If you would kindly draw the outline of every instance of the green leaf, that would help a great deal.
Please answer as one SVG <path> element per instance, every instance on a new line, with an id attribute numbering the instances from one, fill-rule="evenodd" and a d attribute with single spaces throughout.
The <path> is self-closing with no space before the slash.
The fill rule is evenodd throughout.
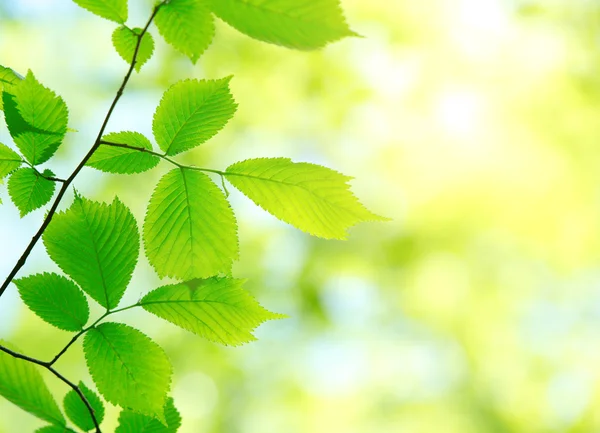
<path id="1" fill-rule="evenodd" d="M 9 401 L 39 418 L 53 424 L 61 425 L 65 425 L 65 420 L 56 403 L 35 365 L 26 361 L 15 358 L 4 352 L 0 351 L 0 394 Z M 12 350 L 17 350 L 11 345 L 4 341 L 0 340 L 0 344 Z"/>
<path id="2" fill-rule="evenodd" d="M 14 83 L 10 89 L 10 93 L 6 88 L 2 95 L 4 106 L 6 124 L 15 143 L 27 160 L 34 165 L 42 164 L 52 157 L 64 139 L 67 130 L 68 112 L 66 105 L 62 99 L 53 92 L 39 83 L 30 70 L 24 80 Z"/>
<path id="3" fill-rule="evenodd" d="M 123 410 L 119 417 L 119 425 L 114 433 L 176 433 L 181 425 L 181 417 L 173 402 L 173 398 L 168 398 L 164 407 L 164 411 L 166 422 L 166 426 L 156 420 L 141 414 L 136 413 L 130 410 Z"/>
<path id="4" fill-rule="evenodd" d="M 387 219 L 376 215 L 365 208 L 350 191 L 348 182 L 351 178 L 325 167 L 309 163 L 295 163 L 286 158 L 263 158 L 248 160 L 234 164 L 227 169 L 225 175 L 233 185 L 257 204 L 276 217 L 310 234 L 328 239 L 346 239 L 348 228 L 358 223 L 368 221 L 383 221 Z"/>
<path id="5" fill-rule="evenodd" d="M 129 64 L 132 62 L 139 37 L 142 31 L 141 28 L 130 29 L 125 26 L 121 26 L 114 31 L 112 37 L 113 44 L 118 54 Z M 152 56 L 154 49 L 154 41 L 150 33 L 146 32 L 142 38 L 138 51 L 135 67 L 136 72 L 140 72 L 141 68 Z"/>
<path id="6" fill-rule="evenodd" d="M 108 402 L 121 406 L 165 422 L 163 409 L 170 386 L 171 376 L 171 367 L 167 356 L 159 346 L 139 331 L 126 325 L 108 322 L 100 325 L 90 330 L 85 336 L 84 345 L 85 355 L 88 367 L 98 389 Z"/>
<path id="7" fill-rule="evenodd" d="M 22 163 L 22 158 L 15 152 L 4 144 L 0 143 L 0 180 L 2 179 L 12 172 L 20 167 Z"/>
<path id="8" fill-rule="evenodd" d="M 91 201 L 77 195 L 74 202 L 68 210 L 56 214 L 42 237 L 50 258 L 88 294 L 105 308 L 112 309 L 117 306 L 130 280 L 138 258 L 139 251 L 139 235 L 135 219 L 128 208 L 116 198 L 110 205 Z"/>
<path id="9" fill-rule="evenodd" d="M 111 173 L 128 174 L 140 173 L 151 169 L 157 166 L 160 161 L 159 157 L 143 151 L 124 148 L 107 145 L 101 145 L 94 153 L 88 161 L 86 165 L 102 171 Z M 152 145 L 148 139 L 143 135 L 137 132 L 126 132 L 112 133 L 104 136 L 103 140 L 108 142 L 125 145 L 141 149 L 152 150 Z"/>
<path id="10" fill-rule="evenodd" d="M 160 277 L 168 276 L 183 279 L 204 278 L 218 274 L 230 272 L 233 260 L 237 258 L 238 250 L 236 221 L 233 212 L 221 190 L 203 173 L 187 169 L 174 169 L 166 174 L 159 182 L 151 198 L 143 227 L 146 255 Z"/>
<path id="11" fill-rule="evenodd" d="M 153 121 L 153 130 L 155 138 L 160 148 L 168 155 L 172 156 L 193 148 L 205 142 L 219 132 L 233 116 L 237 108 L 229 89 L 230 76 L 219 80 L 186 80 L 178 82 L 166 91 L 155 113 Z"/>
<path id="12" fill-rule="evenodd" d="M 170 2 L 162 6 L 157 14 L 155 21 L 157 27 L 160 33 L 166 41 L 179 51 L 190 58 L 195 64 L 202 54 L 210 45 L 215 33 L 215 27 L 213 18 L 208 7 L 203 0 L 171 0 Z"/>
<path id="13" fill-rule="evenodd" d="M 95 426 L 89 411 L 87 407 L 78 394 L 73 389 L 66 394 L 63 404 L 68 418 L 79 428 L 84 431 L 94 430 Z M 105 411 L 103 403 L 96 393 L 87 387 L 83 382 L 79 382 L 79 388 L 92 408 L 98 424 L 101 424 L 104 417 Z"/>
<path id="14" fill-rule="evenodd" d="M 9 90 L 14 83 L 19 81 L 24 78 L 10 68 L 5 67 L 0 65 L 0 97 L 4 89 Z M 0 110 L 3 110 L 3 104 L 1 96 L 0 99 Z"/>
<path id="15" fill-rule="evenodd" d="M 211 341 L 228 345 L 236 345 L 255 340 L 252 331 L 264 321 L 285 317 L 266 310 L 246 291 L 242 287 L 245 281 L 229 278 L 198 279 L 179 284 L 163 286 L 147 294 L 140 302 L 144 309 L 172 323 L 207 339 Z"/>
<path id="16" fill-rule="evenodd" d="M 18 288 L 22 301 L 37 315 L 48 323 L 62 330 L 75 332 L 81 330 L 89 320 L 89 307 L 84 294 L 73 282 L 62 276 L 52 273 L 45 273 L 29 276 L 13 281 Z"/>
<path id="17" fill-rule="evenodd" d="M 88 10 L 96 15 L 118 23 L 123 24 L 127 21 L 128 13 L 127 0 L 72 0 L 78 5 L 83 8 Z"/>
<path id="18" fill-rule="evenodd" d="M 344 37 L 356 35 L 348 26 L 342 12 L 339 0 L 209 0 L 213 11 L 217 16 L 244 34 L 256 39 L 294 49 L 309 50 L 321 48 L 327 44 L 338 40 Z"/>
<path id="19" fill-rule="evenodd" d="M 46 426 L 39 429 L 34 432 L 36 433 L 75 433 L 74 431 L 69 428 L 61 426 L 51 425 L 53 426 Z"/>
<path id="20" fill-rule="evenodd" d="M 8 184 L 8 191 L 13 202 L 20 211 L 20 216 L 23 217 L 27 214 L 41 207 L 50 201 L 55 191 L 55 182 L 45 178 L 54 176 L 54 173 L 48 169 L 43 171 L 43 177 L 34 169 L 28 167 L 26 168 L 21 168 L 14 172 L 9 179 Z"/>

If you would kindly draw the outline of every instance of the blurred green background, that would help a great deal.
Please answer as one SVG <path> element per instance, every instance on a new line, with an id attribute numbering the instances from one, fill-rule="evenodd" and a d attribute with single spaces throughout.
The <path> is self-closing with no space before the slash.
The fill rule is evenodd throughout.
<path id="1" fill-rule="evenodd" d="M 273 219 L 233 190 L 232 197 L 240 225 L 241 257 L 234 274 L 249 279 L 248 287 L 267 307 L 291 318 L 261 326 L 258 342 L 238 348 L 217 347 L 140 311 L 115 317 L 142 329 L 163 345 L 174 363 L 173 397 L 184 418 L 182 433 L 415 433 L 600 432 L 600 176 L 600 3 L 583 0 L 342 0 L 350 23 L 364 38 L 347 39 L 316 53 L 294 52 L 252 41 L 219 23 L 215 42 L 196 66 L 157 39 L 156 56 L 135 76 L 109 126 L 109 131 L 136 130 L 150 135 L 152 114 L 165 88 L 183 77 L 216 78 L 233 74 L 232 89 L 240 108 L 233 122 L 217 137 L 186 156 L 188 163 L 219 168 L 248 157 L 281 156 L 324 164 L 354 177 L 353 190 L 371 210 L 394 219 L 391 223 L 362 225 L 353 229 L 347 242 L 324 241 L 307 236 Z M 89 147 L 126 68 L 109 43 L 113 25 L 61 0 L 0 0 L 0 63 L 25 73 L 30 67 L 40 81 L 64 97 L 70 109 L 70 126 L 80 131 L 71 135 L 50 167 L 61 177 L 69 173 Z M 0 337 L 16 343 L 31 356 L 49 358 L 70 339 L 68 334 L 52 329 L 24 308 L 13 286 L 0 303 Z M 137 177 L 107 176 L 87 169 L 75 185 L 85 195 L 108 201 L 116 194 L 142 216 L 153 186 L 167 166 Z M 42 220 L 41 210 L 21 219 L 2 188 L 0 215 L 0 275 L 6 275 Z M 0 400 L 0 433 L 31 432 L 40 422 Z M 134 301 L 160 283 L 143 257 L 124 302 Z M 79 345 L 57 364 L 71 379 L 88 378 Z M 40 244 L 22 274 L 54 269 Z M 145 23 L 151 2 L 131 0 L 131 25 Z M 47 382 L 60 400 L 68 390 L 49 376 Z M 113 407 L 105 431 L 113 431 L 117 412 Z M 5 127 L 1 126 L 0 142 L 11 142 Z"/>

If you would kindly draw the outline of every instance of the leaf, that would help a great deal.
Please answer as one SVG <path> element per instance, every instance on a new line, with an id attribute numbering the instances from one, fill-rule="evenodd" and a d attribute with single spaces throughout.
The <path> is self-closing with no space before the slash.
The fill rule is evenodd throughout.
<path id="1" fill-rule="evenodd" d="M 54 176 L 54 173 L 49 170 L 43 171 L 43 177 L 35 170 L 30 168 L 20 168 L 11 175 L 8 182 L 8 191 L 13 202 L 19 210 L 21 218 L 48 203 L 51 199 L 55 190 L 55 182 L 45 178 Z"/>
<path id="2" fill-rule="evenodd" d="M 385 221 L 386 219 L 372 213 L 359 202 L 349 189 L 348 182 L 351 178 L 325 167 L 309 163 L 295 163 L 286 158 L 263 158 L 247 160 L 234 164 L 227 169 L 225 175 L 233 185 L 257 204 L 276 217 L 310 234 L 327 239 L 346 239 L 347 229 L 358 223 L 368 221 Z"/>
<path id="3" fill-rule="evenodd" d="M 0 394 L 9 401 L 37 417 L 50 423 L 65 426 L 65 420 L 54 399 L 37 369 L 33 364 L 23 360 L 15 358 L 4 352 L 0 351 Z M 0 344 L 12 350 L 16 350 L 15 348 L 4 341 L 0 340 Z"/>
<path id="4" fill-rule="evenodd" d="M 132 62 L 135 52 L 139 37 L 142 31 L 141 28 L 130 29 L 125 26 L 121 26 L 114 31 L 112 37 L 113 44 L 118 54 L 129 64 Z M 135 69 L 139 73 L 142 66 L 151 58 L 154 51 L 154 41 L 150 33 L 146 32 L 142 38 L 138 51 L 136 60 Z"/>
<path id="5" fill-rule="evenodd" d="M 94 153 L 88 161 L 86 165 L 102 171 L 111 173 L 128 174 L 140 173 L 151 169 L 157 166 L 160 161 L 159 157 L 143 151 L 124 148 L 107 145 L 101 145 Z M 108 142 L 125 145 L 142 149 L 152 150 L 152 145 L 148 139 L 143 135 L 137 132 L 126 132 L 112 133 L 104 136 L 103 140 Z"/>
<path id="6" fill-rule="evenodd" d="M 327 44 L 338 40 L 344 37 L 357 35 L 348 27 L 338 0 L 209 0 L 213 11 L 218 17 L 241 32 L 253 38 L 266 42 L 290 48 L 304 50 L 311 50 L 321 48 Z"/>
<path id="7" fill-rule="evenodd" d="M 72 0 L 78 5 L 83 8 L 88 10 L 96 15 L 118 23 L 123 24 L 127 21 L 128 13 L 127 0 Z"/>
<path id="8" fill-rule="evenodd" d="M 75 433 L 74 431 L 69 428 L 63 426 L 59 426 L 53 425 L 51 426 L 46 426 L 36 430 L 35 433 Z"/>
<path id="9" fill-rule="evenodd" d="M 30 70 L 24 80 L 14 83 L 10 89 L 10 93 L 6 88 L 2 95 L 4 106 L 6 124 L 15 143 L 27 160 L 34 165 L 42 164 L 52 157 L 64 139 L 67 130 L 68 112 L 66 105 L 62 99 L 53 92 L 39 83 Z"/>
<path id="10" fill-rule="evenodd" d="M 62 276 L 52 273 L 45 273 L 29 276 L 13 281 L 18 288 L 22 301 L 37 315 L 46 322 L 62 330 L 75 332 L 83 329 L 89 318 L 89 307 L 84 294 L 73 282 Z"/>
<path id="11" fill-rule="evenodd" d="M 74 202 L 68 210 L 56 214 L 43 235 L 43 240 L 50 258 L 87 293 L 100 304 L 110 310 L 117 306 L 130 280 L 138 258 L 139 251 L 139 235 L 135 219 L 128 208 L 116 198 L 110 205 L 91 201 L 77 195 Z"/>
<path id="12" fill-rule="evenodd" d="M 171 378 L 171 368 L 168 358 L 160 347 L 146 336 L 137 330 L 126 325 L 108 322 L 100 325 L 92 329 L 86 334 L 84 342 L 84 349 L 87 365 L 98 389 L 108 402 L 127 408 L 151 417 L 164 421 L 163 407 L 169 390 Z"/>
<path id="13" fill-rule="evenodd" d="M 9 90 L 14 83 L 19 81 L 24 78 L 10 68 L 5 67 L 0 65 L 0 96 L 5 88 L 6 89 Z M 3 110 L 2 98 L 0 97 L 0 110 Z"/>
<path id="14" fill-rule="evenodd" d="M 215 33 L 215 27 L 213 18 L 208 7 L 203 0 L 171 0 L 170 2 L 162 6 L 155 17 L 155 22 L 158 29 L 163 38 L 176 49 L 190 58 L 194 65 L 199 58 L 210 45 Z"/>
<path id="15" fill-rule="evenodd" d="M 20 167 L 22 163 L 22 158 L 15 152 L 4 144 L 0 143 L 0 180 L 2 179 L 12 172 Z"/>
<path id="16" fill-rule="evenodd" d="M 236 345 L 255 340 L 252 331 L 259 325 L 268 320 L 283 318 L 284 316 L 273 313 L 265 309 L 247 292 L 242 287 L 245 281 L 229 278 L 198 279 L 179 284 L 163 286 L 147 294 L 140 302 L 141 307 L 153 314 L 209 340 L 227 345 Z"/>
<path id="17" fill-rule="evenodd" d="M 219 80 L 186 80 L 178 82 L 166 91 L 155 113 L 153 121 L 153 130 L 155 138 L 159 146 L 167 155 L 172 156 L 193 148 L 205 142 L 219 132 L 233 116 L 237 108 L 229 89 L 230 76 Z"/>
<path id="18" fill-rule="evenodd" d="M 166 426 L 162 424 L 158 421 L 141 414 L 136 413 L 130 410 L 123 410 L 119 417 L 119 425 L 114 433 L 176 433 L 181 425 L 181 417 L 173 402 L 173 398 L 168 398 L 164 407 L 164 411 L 166 422 Z"/>
<path id="19" fill-rule="evenodd" d="M 222 192 L 205 174 L 188 169 L 174 169 L 166 174 L 159 182 L 151 198 L 143 227 L 146 253 L 149 261 L 161 278 L 166 276 L 184 279 L 203 278 L 230 271 L 232 264 L 238 253 L 237 234 L 237 226 L 234 214 Z"/>
<path id="20" fill-rule="evenodd" d="M 94 429 L 95 427 L 93 420 L 87 407 L 78 394 L 73 389 L 66 394 L 63 403 L 63 405 L 68 418 L 79 428 L 84 431 L 89 431 Z M 79 382 L 78 387 L 92 408 L 98 424 L 101 424 L 104 417 L 105 411 L 103 403 L 96 393 L 87 387 L 83 382 Z"/>

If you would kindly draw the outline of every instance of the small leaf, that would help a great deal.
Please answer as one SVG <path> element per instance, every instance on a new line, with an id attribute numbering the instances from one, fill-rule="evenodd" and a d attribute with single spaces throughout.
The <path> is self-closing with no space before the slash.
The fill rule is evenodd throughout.
<path id="1" fill-rule="evenodd" d="M 130 29 L 125 26 L 121 26 L 114 31 L 112 37 L 113 44 L 118 54 L 129 64 L 132 62 L 139 37 L 142 31 L 141 28 Z M 140 72 L 141 68 L 152 56 L 154 49 L 154 41 L 150 33 L 146 32 L 142 38 L 138 51 L 136 60 L 135 71 Z"/>
<path id="2" fill-rule="evenodd" d="M 193 63 L 196 63 L 199 58 L 210 45 L 215 33 L 215 27 L 213 17 L 204 1 L 200 0 L 172 0 L 161 7 L 155 19 L 155 22 L 160 33 L 166 41 L 179 51 L 190 58 Z"/>
<path id="3" fill-rule="evenodd" d="M 66 413 L 68 417 L 76 426 L 82 430 L 87 431 L 93 430 L 95 427 L 94 423 L 88 408 L 77 393 L 73 390 L 70 390 L 65 396 L 63 404 Z M 104 417 L 105 411 L 103 403 L 96 393 L 90 389 L 81 381 L 78 386 L 80 390 L 92 408 L 98 424 L 101 424 Z"/>
<path id="4" fill-rule="evenodd" d="M 123 174 L 129 174 L 140 173 L 151 169 L 157 166 L 160 161 L 158 156 L 142 151 L 107 145 L 101 145 L 94 153 L 88 161 L 86 165 L 105 172 Z M 108 142 L 125 145 L 142 149 L 152 150 L 152 145 L 148 139 L 141 133 L 125 131 L 126 132 L 112 133 L 104 136 L 103 140 Z"/>
<path id="5" fill-rule="evenodd" d="M 87 365 L 98 389 L 108 402 L 124 407 L 165 422 L 163 409 L 170 386 L 171 376 L 171 368 L 168 358 L 160 347 L 146 336 L 134 328 L 121 324 L 108 322 L 100 325 L 92 329 L 85 335 L 84 348 Z"/>
<path id="6" fill-rule="evenodd" d="M 51 426 L 46 426 L 36 430 L 35 433 L 75 433 L 74 431 L 69 428 L 63 426 L 59 426 L 53 425 Z"/>
<path id="7" fill-rule="evenodd" d="M 344 37 L 357 35 L 349 29 L 343 14 L 339 0 L 209 0 L 213 12 L 220 18 L 244 34 L 256 39 L 294 49 L 309 50 L 321 48 L 327 44 L 338 40 Z"/>
<path id="8" fill-rule="evenodd" d="M 0 65 L 0 97 L 4 89 L 9 90 L 14 83 L 19 81 L 24 78 L 10 68 L 5 67 Z M 0 99 L 0 110 L 3 110 L 3 104 L 1 96 Z"/>
<path id="9" fill-rule="evenodd" d="M 27 160 L 34 165 L 42 164 L 52 157 L 64 139 L 67 130 L 68 112 L 66 105 L 62 99 L 53 92 L 39 83 L 30 70 L 24 80 L 14 83 L 10 89 L 10 93 L 6 88 L 2 95 L 4 106 L 6 124 L 15 143 Z"/>
<path id="10" fill-rule="evenodd" d="M 233 116 L 237 108 L 229 89 L 230 76 L 219 80 L 186 80 L 178 82 L 166 91 L 155 113 L 153 121 L 153 130 L 155 138 L 160 148 L 168 155 L 172 156 L 193 148 L 205 142 L 219 132 Z"/>
<path id="11" fill-rule="evenodd" d="M 9 401 L 37 417 L 50 423 L 63 426 L 65 425 L 65 420 L 56 403 L 35 365 L 26 361 L 15 358 L 4 352 L 0 351 L 0 394 Z M 0 339 L 0 344 L 12 350 L 18 350 Z"/>
<path id="12" fill-rule="evenodd" d="M 164 319 L 211 341 L 229 345 L 236 345 L 255 340 L 252 331 L 259 325 L 268 320 L 283 318 L 284 316 L 273 313 L 265 309 L 247 292 L 242 287 L 244 281 L 230 278 L 198 279 L 179 284 L 163 286 L 147 294 L 140 302 L 144 309 Z"/>
<path id="13" fill-rule="evenodd" d="M 19 168 L 22 164 L 22 158 L 15 152 L 4 144 L 0 143 L 0 180 L 2 179 L 12 172 Z"/>
<path id="14" fill-rule="evenodd" d="M 96 15 L 118 23 L 123 24 L 127 21 L 128 13 L 127 0 L 72 0 L 78 5 L 83 8 L 88 10 Z"/>
<path id="15" fill-rule="evenodd" d="M 62 330 L 75 332 L 81 330 L 89 320 L 89 307 L 84 294 L 73 282 L 62 276 L 51 273 L 46 273 L 29 276 L 13 281 L 18 288 L 22 301 L 37 315 L 48 323 Z"/>
<path id="16" fill-rule="evenodd" d="M 237 234 L 237 226 L 234 214 L 220 189 L 203 173 L 187 169 L 174 169 L 166 174 L 159 182 L 151 198 L 143 227 L 146 255 L 160 277 L 168 276 L 183 279 L 204 278 L 222 273 L 230 272 L 232 264 L 238 253 Z"/>
<path id="17" fill-rule="evenodd" d="M 350 191 L 348 183 L 350 178 L 328 168 L 309 163 L 295 163 L 286 158 L 263 158 L 248 160 L 234 164 L 226 170 L 226 177 L 234 186 L 260 206 L 276 217 L 307 233 L 327 239 L 346 239 L 347 229 L 358 223 L 368 221 L 385 221 L 386 219 L 372 213 L 363 206 Z"/>
<path id="18" fill-rule="evenodd" d="M 168 398 L 164 408 L 166 422 L 166 426 L 156 420 L 141 414 L 136 413 L 130 410 L 123 410 L 119 417 L 119 425 L 114 433 L 176 433 L 181 425 L 181 417 L 173 402 L 173 398 Z"/>
<path id="19" fill-rule="evenodd" d="M 21 218 L 48 203 L 51 199 L 55 190 L 55 182 L 45 178 L 55 176 L 50 170 L 45 170 L 42 177 L 37 171 L 31 168 L 20 168 L 11 175 L 8 182 L 8 191 L 13 202 L 19 210 Z"/>
<path id="20" fill-rule="evenodd" d="M 43 240 L 50 258 L 88 294 L 105 308 L 112 309 L 117 306 L 130 280 L 138 258 L 139 251 L 139 235 L 135 219 L 128 208 L 116 198 L 110 205 L 88 200 L 78 195 L 69 210 L 57 213 L 43 235 Z"/>

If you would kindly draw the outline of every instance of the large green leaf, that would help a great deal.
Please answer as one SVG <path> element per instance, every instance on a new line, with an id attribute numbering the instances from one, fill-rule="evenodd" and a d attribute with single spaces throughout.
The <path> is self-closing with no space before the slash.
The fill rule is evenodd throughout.
<path id="1" fill-rule="evenodd" d="M 149 170 L 157 166 L 160 161 L 159 157 L 143 151 L 124 148 L 106 145 L 101 145 L 94 153 L 87 163 L 87 165 L 102 171 L 112 173 L 128 174 L 139 173 Z M 104 136 L 102 140 L 112 143 L 121 144 L 142 149 L 152 150 L 152 145 L 148 139 L 143 135 L 137 132 L 126 132 L 112 133 Z"/>
<path id="2" fill-rule="evenodd" d="M 51 171 L 47 169 L 43 172 L 43 177 L 35 170 L 26 166 L 26 168 L 21 168 L 14 172 L 9 179 L 8 184 L 8 191 L 13 202 L 20 211 L 20 216 L 23 217 L 27 214 L 41 207 L 50 201 L 55 191 L 55 182 L 47 179 L 47 177 L 55 176 Z"/>
<path id="3" fill-rule="evenodd" d="M 346 239 L 348 228 L 360 222 L 385 220 L 366 209 L 349 190 L 348 182 L 351 178 L 325 167 L 309 163 L 295 163 L 286 158 L 262 158 L 243 161 L 232 165 L 226 171 L 226 177 L 234 186 L 260 206 L 278 218 L 310 234 L 324 238 Z"/>
<path id="4" fill-rule="evenodd" d="M 238 251 L 237 234 L 237 224 L 232 210 L 222 191 L 204 174 L 194 170 L 177 168 L 167 173 L 159 182 L 151 198 L 143 227 L 146 253 L 149 261 L 161 277 L 169 276 L 186 280 L 196 278 L 204 278 L 223 273 L 230 272 L 233 260 L 237 258 Z"/>
<path id="5" fill-rule="evenodd" d="M 294 49 L 309 50 L 321 48 L 327 44 L 347 36 L 356 35 L 349 28 L 343 15 L 339 0 L 209 0 L 212 8 L 216 15 L 241 32 L 256 39 Z"/>
<path id="6" fill-rule="evenodd" d="M 72 0 L 78 5 L 99 16 L 118 23 L 123 24 L 127 21 L 128 13 L 127 0 Z"/>
<path id="7" fill-rule="evenodd" d="M 37 315 L 44 320 L 57 328 L 74 332 L 81 330 L 89 320 L 89 307 L 84 294 L 73 282 L 62 276 L 52 273 L 44 273 L 29 276 L 13 281 L 18 288 L 22 301 Z"/>
<path id="8" fill-rule="evenodd" d="M 101 324 L 87 333 L 84 342 L 84 348 L 87 365 L 98 389 L 108 402 L 127 408 L 165 422 L 163 409 L 170 386 L 171 376 L 171 368 L 168 358 L 160 347 L 146 336 L 137 330 L 126 325 L 108 322 Z"/>
<path id="9" fill-rule="evenodd" d="M 168 398 L 164 408 L 165 417 L 166 421 L 166 425 L 161 424 L 160 422 L 147 416 L 136 413 L 130 410 L 123 410 L 119 417 L 119 425 L 114 433 L 176 433 L 181 425 L 181 417 L 173 402 L 173 398 Z"/>
<path id="10" fill-rule="evenodd" d="M 166 91 L 155 113 L 153 123 L 153 130 L 156 141 L 162 150 L 168 155 L 172 156 L 193 148 L 207 141 L 223 128 L 233 116 L 237 108 L 229 89 L 230 76 L 219 80 L 186 80 L 178 82 Z"/>
<path id="11" fill-rule="evenodd" d="M 68 418 L 78 427 L 82 430 L 87 431 L 93 430 L 95 427 L 94 423 L 88 408 L 77 393 L 73 389 L 66 394 L 63 403 L 63 405 Z M 92 408 L 98 424 L 101 424 L 104 418 L 105 411 L 103 403 L 96 393 L 90 389 L 81 381 L 78 386 L 80 390 Z"/>
<path id="12" fill-rule="evenodd" d="M 0 96 L 4 89 L 10 90 L 11 86 L 16 82 L 23 79 L 22 77 L 10 68 L 5 67 L 0 65 Z M 0 99 L 0 110 L 4 109 L 3 108 L 3 104 L 1 96 Z"/>
<path id="13" fill-rule="evenodd" d="M 166 41 L 179 51 L 189 57 L 194 64 L 197 61 L 204 51 L 209 47 L 215 32 L 215 27 L 213 18 L 209 8 L 204 0 L 172 0 L 161 7 L 155 19 L 155 22 L 160 33 Z"/>
<path id="14" fill-rule="evenodd" d="M 9 131 L 15 143 L 27 160 L 34 165 L 42 164 L 52 157 L 62 142 L 67 131 L 68 113 L 66 105 L 62 99 L 53 92 L 39 83 L 30 70 L 25 79 L 14 83 L 9 90 L 5 89 L 2 95 L 4 104 L 5 118 Z"/>
<path id="15" fill-rule="evenodd" d="M 113 44 L 118 54 L 129 64 L 131 64 L 142 28 L 136 28 L 130 29 L 125 26 L 121 26 L 114 31 L 112 37 Z M 154 51 L 154 41 L 150 33 L 146 32 L 142 38 L 137 55 L 135 69 L 138 73 L 144 64 L 151 58 Z"/>
<path id="16" fill-rule="evenodd" d="M 56 403 L 35 365 L 26 361 L 15 358 L 4 352 L 0 351 L 0 394 L 9 401 L 30 413 L 41 419 L 57 425 L 65 425 L 65 420 Z M 0 344 L 12 350 L 18 350 L 6 342 L 0 340 Z"/>
<path id="17" fill-rule="evenodd" d="M 284 317 L 264 309 L 247 291 L 242 288 L 244 281 L 230 278 L 216 278 L 198 279 L 179 284 L 163 286 L 147 294 L 140 302 L 144 309 L 166 320 L 209 340 L 228 345 L 236 345 L 255 340 L 252 331 L 259 325 L 268 320 Z"/>
<path id="18" fill-rule="evenodd" d="M 56 214 L 42 237 L 49 255 L 67 275 L 71 277 L 87 293 L 105 308 L 111 309 L 117 306 L 130 280 L 139 255 L 139 235 L 135 219 L 128 208 L 116 198 L 110 205 L 88 200 L 77 195 L 74 202 L 68 210 Z"/>
<path id="19" fill-rule="evenodd" d="M 0 180 L 2 179 L 15 170 L 19 168 L 22 164 L 22 158 L 15 152 L 4 144 L 0 143 Z"/>

